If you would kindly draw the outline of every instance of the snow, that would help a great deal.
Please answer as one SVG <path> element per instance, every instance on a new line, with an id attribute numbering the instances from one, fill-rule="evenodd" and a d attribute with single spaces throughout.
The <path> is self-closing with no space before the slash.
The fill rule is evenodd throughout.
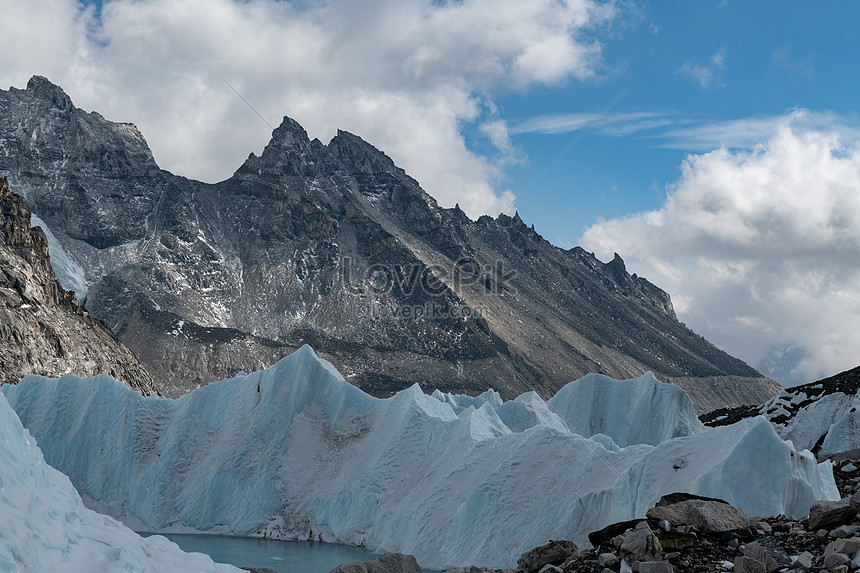
<path id="1" fill-rule="evenodd" d="M 826 435 L 818 455 L 831 454 L 848 451 L 860 447 L 860 395 L 847 395 L 841 392 L 835 392 L 823 396 L 800 409 L 789 419 L 781 424 L 775 424 L 777 433 L 785 440 L 790 440 L 797 448 L 812 449 L 822 436 Z M 775 405 L 790 399 L 790 394 L 783 392 L 764 405 L 763 410 L 767 412 Z M 773 414 L 768 413 L 767 418 L 772 419 L 779 415 L 781 408 L 777 408 Z"/>
<path id="2" fill-rule="evenodd" d="M 819 466 L 809 452 L 794 451 L 762 416 L 721 428 L 704 429 L 687 416 L 688 398 L 648 376 L 618 384 L 597 376 L 564 388 L 548 403 L 532 392 L 505 403 L 493 391 L 476 398 L 437 393 L 425 395 L 417 384 L 385 400 L 371 397 L 345 381 L 331 365 L 305 347 L 266 370 L 211 384 L 175 400 L 141 396 L 109 377 L 48 379 L 32 375 L 1 390 L 41 445 L 47 460 L 66 474 L 91 503 L 137 527 L 157 531 L 186 528 L 292 539 L 315 539 L 361 545 L 375 551 L 412 553 L 424 567 L 436 569 L 468 565 L 510 568 L 524 551 L 553 539 L 569 539 L 588 547 L 587 534 L 610 523 L 640 517 L 664 494 L 681 491 L 722 498 L 756 515 L 804 515 L 816 499 L 838 499 L 829 462 Z M 600 404 L 574 404 L 574 400 L 619 400 L 616 415 Z M 587 426 L 594 440 L 570 430 Z"/>
<path id="3" fill-rule="evenodd" d="M 86 300 L 88 287 L 85 274 L 82 268 L 68 255 L 45 222 L 35 215 L 31 213 L 31 227 L 41 227 L 46 236 L 49 246 L 49 253 L 51 266 L 61 285 L 65 290 L 74 292 L 79 303 L 84 304 Z"/>
<path id="4" fill-rule="evenodd" d="M 68 478 L 46 463 L 35 441 L 23 427 L 4 397 L 0 394 L 0 523 L 0 571 L 11 573 L 74 573 L 82 571 L 172 573 L 176 571 L 190 572 L 231 573 L 241 571 L 231 566 L 216 564 L 206 555 L 184 553 L 175 544 L 158 535 L 144 539 L 117 521 L 86 508 Z"/>

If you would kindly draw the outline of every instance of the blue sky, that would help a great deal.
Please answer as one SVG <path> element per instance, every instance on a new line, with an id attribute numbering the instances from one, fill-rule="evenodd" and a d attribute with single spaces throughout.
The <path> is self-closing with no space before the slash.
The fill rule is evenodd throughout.
<path id="1" fill-rule="evenodd" d="M 631 11 L 630 23 L 603 36 L 603 68 L 595 81 L 569 81 L 560 86 L 542 87 L 497 98 L 497 103 L 513 129 L 538 117 L 597 114 L 631 82 L 634 87 L 615 105 L 603 122 L 596 125 L 539 184 L 516 203 L 521 215 L 555 244 L 577 244 L 584 230 L 599 217 L 609 218 L 658 207 L 664 198 L 666 185 L 677 181 L 685 154 L 707 150 L 715 143 L 703 139 L 696 129 L 723 122 L 780 116 L 796 108 L 839 113 L 852 123 L 857 122 L 857 95 L 860 91 L 857 27 L 860 22 L 860 3 L 838 2 L 823 6 L 798 2 L 643 2 Z M 502 184 L 517 192 L 577 134 L 576 130 L 547 134 L 538 132 L 512 135 L 512 142 L 528 157 L 524 163 L 506 168 Z M 606 132 L 614 116 L 634 116 L 618 126 L 631 128 L 632 134 L 614 135 Z M 678 137 L 677 130 L 689 130 L 688 137 Z M 635 129 L 637 120 L 643 123 L 642 129 Z"/>
<path id="2" fill-rule="evenodd" d="M 458 203 L 471 216 L 500 213 L 623 89 L 631 89 L 516 205 L 522 218 L 556 246 L 581 245 L 605 261 L 618 251 L 629 268 L 670 293 L 680 320 L 710 341 L 785 384 L 811 381 L 860 364 L 860 247 L 860 114 L 857 107 L 860 4 L 844 0 L 825 3 L 798 2 L 571 0 L 329 0 L 322 2 L 259 0 L 1 0 L 6 49 L 0 53 L 0 85 L 24 87 L 31 75 L 42 74 L 63 87 L 78 107 L 138 126 L 163 169 L 212 183 L 229 177 L 251 152 L 259 153 L 285 114 L 325 143 L 340 129 L 354 132 L 386 152 L 445 207 Z"/>

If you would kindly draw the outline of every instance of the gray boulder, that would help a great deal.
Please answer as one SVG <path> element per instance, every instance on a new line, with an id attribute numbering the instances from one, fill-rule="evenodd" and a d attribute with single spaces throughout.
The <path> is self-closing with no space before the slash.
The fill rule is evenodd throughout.
<path id="1" fill-rule="evenodd" d="M 779 568 L 779 565 L 772 555 L 770 555 L 765 548 L 761 546 L 758 542 L 751 542 L 745 546 L 742 552 L 744 556 L 757 560 L 764 565 L 768 573 L 771 573 Z"/>
<path id="2" fill-rule="evenodd" d="M 523 554 L 517 562 L 518 568 L 517 570 L 526 573 L 534 573 L 538 572 L 546 565 L 559 565 L 563 563 L 570 557 L 578 553 L 578 548 L 572 541 L 562 540 L 552 540 L 544 545 L 530 550 Z"/>
<path id="3" fill-rule="evenodd" d="M 768 573 L 765 564 L 753 558 L 745 556 L 735 557 L 733 573 Z"/>
<path id="4" fill-rule="evenodd" d="M 702 532 L 717 534 L 746 529 L 750 526 L 750 518 L 744 510 L 724 503 L 694 500 L 687 503 L 685 513 L 687 525 L 694 527 Z"/>
<path id="5" fill-rule="evenodd" d="M 830 501 L 820 500 L 815 502 L 810 509 L 808 521 L 808 527 L 813 530 L 817 530 L 822 528 L 826 528 L 851 522 L 856 515 L 856 511 L 851 506 L 848 497 L 838 501 Z"/>
<path id="6" fill-rule="evenodd" d="M 828 569 L 830 569 L 842 566 L 850 566 L 852 560 L 847 556 L 841 553 L 833 553 L 824 557 L 823 566 Z"/>
<path id="7" fill-rule="evenodd" d="M 629 556 L 631 561 L 649 562 L 654 561 L 660 561 L 662 558 L 662 548 L 659 538 L 651 531 L 646 522 L 642 522 L 636 528 L 625 533 L 621 547 L 621 551 L 622 555 Z"/>
<path id="8" fill-rule="evenodd" d="M 814 559 L 814 556 L 810 552 L 806 551 L 798 555 L 795 561 L 790 567 L 789 569 L 806 571 L 812 568 Z"/>
<path id="9" fill-rule="evenodd" d="M 860 537 L 853 537 L 851 538 L 841 538 L 829 543 L 825 549 L 824 555 L 827 556 L 836 553 L 845 554 L 843 555 L 851 556 L 855 555 L 860 549 Z"/>
<path id="10" fill-rule="evenodd" d="M 422 573 L 421 569 L 418 565 L 414 556 L 394 553 L 386 555 L 372 561 L 351 563 L 344 564 L 332 570 L 330 573 Z"/>

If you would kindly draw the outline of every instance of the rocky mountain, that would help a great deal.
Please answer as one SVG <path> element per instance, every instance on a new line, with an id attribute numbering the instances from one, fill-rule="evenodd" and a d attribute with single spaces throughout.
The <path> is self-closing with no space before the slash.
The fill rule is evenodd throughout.
<path id="1" fill-rule="evenodd" d="M 170 395 L 243 371 L 262 369 L 306 342 L 334 363 L 351 383 L 380 396 L 415 383 L 449 392 L 477 392 L 493 386 L 507 399 L 529 389 L 548 396 L 564 384 L 591 371 L 627 379 L 651 370 L 661 379 L 683 385 L 701 412 L 727 405 L 762 402 L 780 390 L 778 385 L 695 334 L 677 320 L 668 295 L 645 279 L 628 273 L 620 256 L 605 264 L 580 248 L 565 250 L 552 246 L 516 215 L 470 220 L 459 208 L 443 209 L 384 154 L 352 133 L 340 132 L 327 145 L 309 137 L 299 124 L 286 117 L 260 155 L 251 154 L 230 179 L 213 185 L 195 181 L 159 169 L 141 133 L 132 124 L 114 123 L 76 108 L 62 89 L 37 76 L 23 89 L 0 90 L 0 174 L 7 175 L 85 273 L 88 310 L 104 321 L 140 358 Z"/>
<path id="2" fill-rule="evenodd" d="M 818 381 L 786 389 L 760 406 L 750 405 L 716 410 L 700 417 L 705 424 L 713 427 L 727 425 L 749 417 L 762 416 L 771 421 L 780 436 L 793 442 L 797 447 L 809 449 L 821 457 L 825 457 L 860 449 L 860 371 L 858 367 Z"/>
<path id="3" fill-rule="evenodd" d="M 40 227 L 31 228 L 31 215 L 22 198 L 10 191 L 6 177 L 0 180 L 0 384 L 17 382 L 26 374 L 38 374 L 55 377 L 71 373 L 84 376 L 109 374 L 145 394 L 155 392 L 152 379 L 133 354 L 100 322 L 77 304 L 73 293 L 63 290 L 50 265 L 47 239 Z"/>

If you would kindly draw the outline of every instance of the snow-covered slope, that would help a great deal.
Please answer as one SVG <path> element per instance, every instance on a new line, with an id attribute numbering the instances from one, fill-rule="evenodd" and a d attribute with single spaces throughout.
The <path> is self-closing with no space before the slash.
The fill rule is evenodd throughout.
<path id="1" fill-rule="evenodd" d="M 681 490 L 724 499 L 755 514 L 805 515 L 814 499 L 838 498 L 827 464 L 820 470 L 811 454 L 792 450 L 762 417 L 669 440 L 657 445 L 638 444 L 618 450 L 605 435 L 591 440 L 571 431 L 554 411 L 575 412 L 560 394 L 551 407 L 531 393 L 505 404 L 492 391 L 478 398 L 424 393 L 416 385 L 388 399 L 375 399 L 349 384 L 306 346 L 267 370 L 208 385 L 176 400 L 142 396 L 105 377 L 47 379 L 30 375 L 16 386 L 1 388 L 25 424 L 38 439 L 49 462 L 68 474 L 76 485 L 97 507 L 146 529 L 190 528 L 286 538 L 310 538 L 364 545 L 375 550 L 411 553 L 427 568 L 467 565 L 512 566 L 523 551 L 552 539 L 570 539 L 587 546 L 587 534 L 607 524 L 643 515 L 663 494 Z M 664 399 L 648 378 L 634 383 L 639 399 Z M 615 415 L 599 428 L 608 435 L 623 436 L 613 425 L 629 421 Z M 651 411 L 633 403 L 633 411 Z"/>
<path id="2" fill-rule="evenodd" d="M 117 521 L 86 508 L 68 478 L 46 463 L 35 441 L 23 427 L 4 397 L 0 394 L 0 517 L 0 570 L 4 573 L 77 573 L 83 571 L 104 572 L 173 573 L 177 571 L 192 573 L 239 573 L 239 569 L 226 565 L 215 564 L 207 555 L 183 553 L 175 544 L 160 536 L 142 538 Z"/>
<path id="3" fill-rule="evenodd" d="M 42 229 L 48 241 L 51 266 L 61 285 L 65 290 L 74 292 L 79 303 L 84 306 L 87 296 L 87 283 L 85 273 L 81 267 L 69 256 L 46 223 L 35 215 L 31 215 L 31 225 Z"/>
<path id="4" fill-rule="evenodd" d="M 777 432 L 783 439 L 791 441 L 796 448 L 809 449 L 821 457 L 860 448 L 860 366 L 819 381 L 786 389 L 761 406 L 719 410 L 712 412 L 703 418 L 706 424 L 713 426 L 724 425 L 745 417 L 760 415 L 772 422 Z"/>

